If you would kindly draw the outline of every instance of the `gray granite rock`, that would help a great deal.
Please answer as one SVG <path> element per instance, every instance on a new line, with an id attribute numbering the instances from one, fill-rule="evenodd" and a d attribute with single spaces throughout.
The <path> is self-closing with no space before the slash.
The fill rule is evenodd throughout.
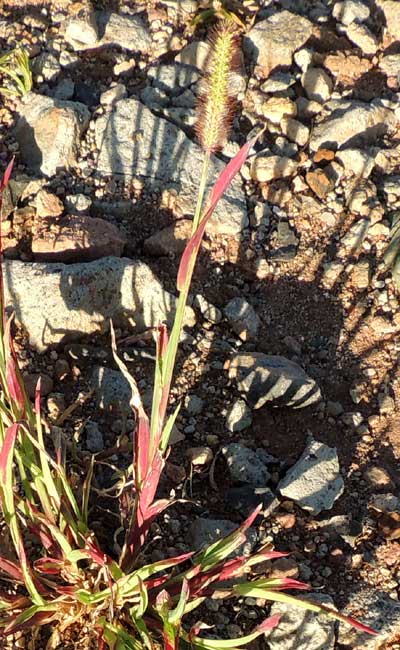
<path id="1" fill-rule="evenodd" d="M 15 131 L 15 136 L 19 144 L 22 157 L 30 169 L 39 170 L 47 176 L 55 175 L 60 168 L 69 168 L 75 164 L 80 143 L 80 138 L 89 121 L 89 110 L 81 103 L 54 99 L 31 92 L 22 99 L 19 111 L 19 117 Z"/>
<path id="2" fill-rule="evenodd" d="M 282 496 L 292 500 L 305 510 L 311 512 L 314 516 L 318 515 L 321 511 L 330 509 L 343 492 L 344 488 L 343 480 L 340 474 L 340 468 L 336 449 L 311 439 L 301 457 L 280 482 L 278 488 Z"/>
<path id="3" fill-rule="evenodd" d="M 131 410 L 129 402 L 131 398 L 131 389 L 127 380 L 121 372 L 107 367 L 98 366 L 93 370 L 92 377 L 92 386 L 95 390 L 96 400 L 99 408 L 103 410 L 118 409 L 123 415 L 127 416 Z"/>
<path id="4" fill-rule="evenodd" d="M 236 483 L 245 483 L 255 487 L 265 487 L 271 477 L 269 472 L 265 464 L 255 451 L 238 443 L 232 443 L 222 448 L 222 453 L 226 461 L 231 480 Z"/>
<path id="5" fill-rule="evenodd" d="M 291 406 L 295 408 L 303 408 L 321 400 L 321 392 L 315 381 L 309 377 L 299 365 L 282 356 L 268 355 L 257 352 L 250 353 L 239 353 L 233 356 L 229 370 L 229 377 L 236 380 L 240 392 L 245 396 L 246 400 L 252 408 L 258 409 L 268 402 L 272 402 L 276 406 Z"/>
<path id="6" fill-rule="evenodd" d="M 96 143 L 99 150 L 98 172 L 101 176 L 118 175 L 126 177 L 138 177 L 144 180 L 147 187 L 154 191 L 168 191 L 176 195 L 175 212 L 181 215 L 192 215 L 194 210 L 203 158 L 202 149 L 190 140 L 180 129 L 166 120 L 156 116 L 140 102 L 134 99 L 125 99 L 115 103 L 113 110 L 108 110 L 96 121 L 95 130 Z M 246 204 L 239 176 L 237 176 L 218 205 L 209 225 L 213 231 L 229 234 L 238 234 L 248 223 Z M 209 187 L 215 182 L 217 175 L 225 165 L 214 156 L 211 163 Z"/>
<path id="7" fill-rule="evenodd" d="M 76 339 L 84 335 L 108 330 L 110 317 L 116 326 L 131 327 L 133 322 L 136 331 L 141 331 L 166 320 L 171 324 L 177 299 L 164 290 L 157 278 L 145 263 L 128 259 L 107 257 L 93 262 L 67 265 L 60 263 L 26 263 L 10 260 L 4 262 L 4 277 L 6 305 L 14 307 L 17 319 L 27 330 L 31 344 L 41 350 L 64 341 Z M 195 319 L 193 309 L 187 308 L 186 323 L 194 324 Z"/>
<path id="8" fill-rule="evenodd" d="M 225 306 L 224 311 L 226 317 L 234 332 L 244 341 L 253 340 L 257 338 L 258 332 L 260 325 L 260 320 L 258 315 L 250 303 L 248 303 L 243 297 L 237 297 L 230 300 Z"/>
<path id="9" fill-rule="evenodd" d="M 271 615 L 281 614 L 279 625 L 266 635 L 267 643 L 269 650 L 322 650 L 333 650 L 335 646 L 335 621 L 329 617 L 284 603 L 274 603 L 271 608 Z M 311 593 L 306 595 L 308 600 L 327 605 L 332 607 L 333 601 L 329 596 L 318 593 Z"/>
<path id="10" fill-rule="evenodd" d="M 245 429 L 251 425 L 252 421 L 252 415 L 251 411 L 244 400 L 239 399 L 229 406 L 227 414 L 226 421 L 227 429 L 232 432 L 241 431 Z"/>
<path id="11" fill-rule="evenodd" d="M 393 599 L 384 591 L 367 587 L 363 587 L 351 596 L 350 601 L 343 611 L 343 614 L 357 617 L 365 624 L 371 627 L 379 632 L 379 636 L 375 637 L 366 634 L 341 622 L 339 626 L 338 642 L 343 646 L 352 650 L 375 650 L 384 648 L 386 639 L 399 630 L 400 624 L 400 605 L 399 601 Z"/>
<path id="12" fill-rule="evenodd" d="M 310 37 L 312 33 L 312 24 L 308 19 L 285 10 L 276 13 L 266 19 L 256 23 L 250 30 L 244 40 L 244 48 L 255 61 L 261 75 L 266 78 L 271 71 L 278 67 L 291 65 L 294 52 L 300 48 Z"/>
<path id="13" fill-rule="evenodd" d="M 372 103 L 340 101 L 336 103 L 333 112 L 321 122 L 312 129 L 310 140 L 310 150 L 315 151 L 323 147 L 333 148 L 350 147 L 368 143 L 376 144 L 376 138 L 390 131 L 395 127 L 396 119 L 393 112 L 388 108 Z"/>
<path id="14" fill-rule="evenodd" d="M 107 46 L 118 46 L 130 51 L 145 53 L 149 51 L 151 43 L 151 36 L 141 17 L 137 15 L 133 16 L 106 11 L 88 12 L 73 19 L 69 19 L 64 25 L 66 42 L 70 44 L 75 51 L 80 51 Z"/>

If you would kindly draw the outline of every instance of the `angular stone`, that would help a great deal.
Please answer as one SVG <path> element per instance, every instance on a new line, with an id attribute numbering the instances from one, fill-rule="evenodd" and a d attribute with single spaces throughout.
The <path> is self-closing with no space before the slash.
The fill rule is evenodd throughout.
<path id="1" fill-rule="evenodd" d="M 400 53 L 392 54 L 384 56 L 382 58 L 379 65 L 380 69 L 388 76 L 398 77 L 400 74 Z"/>
<path id="2" fill-rule="evenodd" d="M 98 366 L 93 369 L 91 383 L 95 391 L 96 401 L 99 408 L 106 411 L 112 409 L 116 409 L 126 418 L 131 411 L 130 402 L 132 394 L 130 386 L 127 380 L 121 372 L 107 367 Z"/>
<path id="3" fill-rule="evenodd" d="M 80 51 L 107 46 L 118 46 L 133 52 L 147 53 L 151 45 L 151 36 L 141 17 L 137 15 L 133 16 L 125 15 L 107 11 L 101 11 L 76 18 L 67 22 L 65 28 L 65 40 L 72 46 L 75 51 Z"/>
<path id="4" fill-rule="evenodd" d="M 323 103 L 328 100 L 332 93 L 333 85 L 331 78 L 325 70 L 321 68 L 313 68 L 309 67 L 302 77 L 302 84 L 306 93 L 308 98 L 311 100 Z"/>
<path id="5" fill-rule="evenodd" d="M 282 97 L 277 97 L 273 96 L 265 100 L 262 105 L 262 110 L 264 117 L 274 124 L 279 125 L 283 117 L 288 116 L 296 116 L 297 112 L 297 104 L 288 98 Z"/>
<path id="6" fill-rule="evenodd" d="M 100 218 L 94 218 L 84 215 L 79 216 L 67 216 L 59 218 L 43 218 L 37 221 L 32 237 L 32 252 L 36 261 L 57 262 L 76 262 L 91 261 L 103 257 L 112 256 L 121 257 L 127 239 L 121 234 L 116 226 Z"/>
<path id="7" fill-rule="evenodd" d="M 245 429 L 251 425 L 252 421 L 252 415 L 251 411 L 244 400 L 238 398 L 228 409 L 226 420 L 226 426 L 228 430 L 232 432 L 241 431 Z"/>
<path id="8" fill-rule="evenodd" d="M 112 174 L 145 179 L 145 183 L 150 190 L 162 192 L 166 189 L 177 192 L 175 212 L 181 216 L 189 214 L 193 215 L 203 160 L 203 153 L 200 147 L 192 142 L 179 128 L 167 121 L 154 115 L 148 108 L 135 99 L 124 99 L 115 104 L 113 110 L 108 111 L 96 121 L 95 136 L 99 151 L 98 166 L 98 174 L 108 176 Z M 240 178 L 237 176 L 218 205 L 208 226 L 214 231 L 229 234 L 238 234 L 248 224 L 247 209 Z M 224 168 L 224 163 L 212 156 L 208 188 L 215 182 L 218 173 Z"/>
<path id="9" fill-rule="evenodd" d="M 340 103 L 330 115 L 311 130 L 310 149 L 314 152 L 323 147 L 338 149 L 345 146 L 347 148 L 358 144 L 375 143 L 378 137 L 394 129 L 396 125 L 396 118 L 390 109 L 377 105 L 360 102 L 349 102 L 345 101 Z"/>
<path id="10" fill-rule="evenodd" d="M 232 443 L 222 448 L 222 453 L 226 461 L 231 480 L 235 483 L 245 483 L 255 487 L 266 487 L 271 477 L 265 464 L 255 451 L 238 443 Z"/>
<path id="11" fill-rule="evenodd" d="M 381 8 L 384 14 L 386 21 L 386 26 L 387 30 L 396 40 L 400 40 L 400 5 L 398 0 L 377 0 L 376 4 Z"/>
<path id="12" fill-rule="evenodd" d="M 285 10 L 276 13 L 270 17 L 257 23 L 248 33 L 244 40 L 244 48 L 256 62 L 260 76 L 267 77 L 272 70 L 279 66 L 290 66 L 294 52 L 300 48 L 310 38 L 313 28 L 312 23 L 305 18 Z"/>
<path id="13" fill-rule="evenodd" d="M 372 55 L 376 53 L 379 45 L 377 38 L 372 33 L 366 26 L 362 24 L 353 23 L 347 27 L 346 32 L 347 37 L 358 47 L 361 49 L 364 54 L 368 55 Z"/>
<path id="14" fill-rule="evenodd" d="M 317 169 L 306 174 L 306 181 L 309 186 L 312 190 L 320 199 L 324 199 L 328 193 L 332 191 L 335 187 L 335 183 L 333 179 L 331 179 L 323 169 Z"/>
<path id="15" fill-rule="evenodd" d="M 374 637 L 366 634 L 361 631 L 342 623 L 339 626 L 338 642 L 346 648 L 350 650 L 377 650 L 386 646 L 385 641 L 398 631 L 400 626 L 400 604 L 398 600 L 393 600 L 383 589 L 375 589 L 368 587 L 364 587 L 357 592 L 352 594 L 349 602 L 343 611 L 343 614 L 357 617 L 365 624 L 371 627 L 379 632 L 379 637 Z"/>
<path id="16" fill-rule="evenodd" d="M 340 473 L 340 469 L 336 449 L 311 439 L 301 457 L 280 482 L 278 488 L 282 496 L 292 500 L 302 508 L 310 512 L 315 516 L 324 510 L 329 510 L 344 491 L 344 483 Z"/>
<path id="17" fill-rule="evenodd" d="M 332 13 L 333 17 L 339 21 L 344 25 L 349 25 L 354 22 L 362 22 L 368 19 L 370 14 L 370 10 L 368 6 L 359 0 L 346 0 L 334 3 Z"/>
<path id="18" fill-rule="evenodd" d="M 191 234 L 192 224 L 192 220 L 186 219 L 182 219 L 176 221 L 171 225 L 156 233 L 144 241 L 144 250 L 146 254 L 157 256 L 162 256 L 171 254 L 179 255 L 183 252 Z"/>
<path id="19" fill-rule="evenodd" d="M 253 180 L 260 182 L 268 182 L 277 178 L 284 178 L 292 175 L 297 171 L 298 163 L 294 160 L 285 156 L 267 155 L 260 153 L 252 160 L 251 167 L 251 176 Z"/>
<path id="20" fill-rule="evenodd" d="M 228 535 L 239 527 L 229 520 L 219 520 L 202 518 L 198 518 L 193 522 L 189 528 L 189 535 L 192 545 L 195 550 L 199 550 L 210 545 L 220 539 Z M 227 557 L 231 558 L 236 555 L 241 554 L 248 554 L 256 543 L 257 535 L 255 529 L 251 528 L 246 532 L 247 541 L 243 544 L 232 554 Z"/>
<path id="21" fill-rule="evenodd" d="M 270 615 L 281 615 L 278 626 L 266 634 L 268 649 L 273 650 L 325 650 L 334 650 L 335 644 L 335 621 L 329 617 L 284 603 L 274 603 L 271 608 Z M 307 600 L 332 607 L 333 601 L 329 596 L 318 593 L 308 593 Z"/>
<path id="22" fill-rule="evenodd" d="M 257 336 L 260 324 L 260 319 L 252 306 L 244 298 L 238 297 L 229 301 L 224 310 L 225 315 L 229 322 L 234 332 L 244 341 L 253 340 L 257 338 Z"/>
<path id="23" fill-rule="evenodd" d="M 64 207 L 62 201 L 54 194 L 43 189 L 41 189 L 38 193 L 36 197 L 36 213 L 38 218 L 51 217 L 56 217 L 62 214 Z"/>
<path id="24" fill-rule="evenodd" d="M 14 308 L 17 319 L 27 330 L 31 344 L 41 350 L 66 341 L 79 339 L 82 335 L 108 331 L 110 318 L 116 327 L 133 327 L 139 332 L 166 320 L 171 326 L 177 299 L 165 290 L 148 266 L 142 262 L 123 258 L 106 257 L 93 262 L 67 265 L 59 263 L 26 263 L 8 260 L 4 262 L 4 278 L 6 305 Z M 187 324 L 193 325 L 195 321 L 194 311 L 187 307 L 185 319 Z"/>
<path id="25" fill-rule="evenodd" d="M 15 135 L 20 147 L 22 157 L 30 169 L 40 170 L 46 176 L 52 176 L 61 168 L 69 168 L 76 163 L 81 134 L 88 124 L 90 114 L 86 106 L 80 103 L 53 99 L 30 92 L 22 100 Z"/>
<path id="26" fill-rule="evenodd" d="M 237 380 L 238 388 L 252 408 L 258 409 L 268 402 L 281 406 L 286 405 L 295 408 L 303 408 L 321 400 L 321 392 L 315 381 L 309 377 L 299 365 L 282 356 L 268 355 L 258 352 L 251 353 L 240 353 L 233 356 L 229 369 L 229 378 Z"/>

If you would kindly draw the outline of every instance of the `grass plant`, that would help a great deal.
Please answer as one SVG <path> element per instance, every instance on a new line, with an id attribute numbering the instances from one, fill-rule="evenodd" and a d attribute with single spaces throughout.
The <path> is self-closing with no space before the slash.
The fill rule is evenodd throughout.
<path id="1" fill-rule="evenodd" d="M 23 48 L 16 48 L 0 56 L 0 74 L 8 80 L 8 84 L 0 87 L 0 94 L 11 96 L 18 95 L 22 97 L 32 89 L 32 76 L 28 54 Z"/>
<path id="2" fill-rule="evenodd" d="M 156 357 L 151 417 L 145 411 L 136 382 L 118 355 L 114 332 L 111 325 L 112 346 L 115 362 L 131 386 L 131 406 L 136 418 L 131 480 L 133 503 L 120 556 L 112 557 L 102 550 L 91 527 L 89 517 L 94 457 L 80 491 L 73 490 L 69 469 L 59 448 L 51 441 L 41 409 L 41 390 L 38 382 L 34 404 L 28 399 L 13 347 L 12 317 L 6 317 L 2 281 L 0 288 L 0 498 L 4 522 L 9 531 L 13 552 L 0 556 L 0 568 L 3 587 L 0 592 L 0 636 L 4 637 L 28 628 L 52 627 L 47 649 L 56 648 L 70 630 L 90 630 L 88 642 L 96 638 L 100 650 L 143 650 L 190 648 L 201 650 L 232 650 L 242 647 L 279 624 L 279 616 L 269 616 L 244 637 L 223 640 L 210 637 L 202 623 L 190 624 L 192 612 L 208 598 L 223 599 L 250 597 L 287 603 L 344 621 L 370 633 L 371 629 L 327 607 L 301 599 L 287 591 L 308 589 L 308 585 L 288 577 L 273 578 L 254 572 L 258 565 L 286 555 L 264 546 L 247 557 L 239 551 L 246 538 L 246 532 L 261 513 L 261 505 L 234 532 L 197 553 L 190 553 L 154 562 L 145 562 L 145 545 L 153 522 L 173 501 L 157 497 L 159 482 L 167 458 L 169 438 L 180 407 L 168 413 L 170 391 L 188 294 L 197 257 L 206 227 L 220 199 L 256 142 L 254 138 L 245 144 L 220 174 L 207 199 L 203 200 L 207 175 L 204 171 L 192 235 L 181 258 L 177 279 L 178 305 L 170 337 L 165 324 L 159 324 L 155 333 Z M 208 97 L 200 99 L 200 108 L 207 116 L 199 126 L 199 139 L 209 160 L 212 152 L 219 149 L 227 135 L 232 114 L 229 79 L 238 46 L 237 36 L 230 24 L 222 23 L 213 35 L 212 46 L 214 50 L 204 79 Z M 10 162 L 0 186 L 0 196 L 13 171 Z M 86 636 L 82 633 L 77 647 L 84 650 Z"/>

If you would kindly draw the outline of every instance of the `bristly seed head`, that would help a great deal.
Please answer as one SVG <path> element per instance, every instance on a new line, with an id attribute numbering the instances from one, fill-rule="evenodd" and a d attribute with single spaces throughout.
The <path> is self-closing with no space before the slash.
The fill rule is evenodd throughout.
<path id="1" fill-rule="evenodd" d="M 212 29 L 209 39 L 210 52 L 205 63 L 204 76 L 199 86 L 196 132 L 202 148 L 208 153 L 213 153 L 222 149 L 227 138 L 233 117 L 235 102 L 235 94 L 232 80 L 233 72 L 239 67 L 239 35 L 237 26 L 229 21 L 222 21 Z"/>

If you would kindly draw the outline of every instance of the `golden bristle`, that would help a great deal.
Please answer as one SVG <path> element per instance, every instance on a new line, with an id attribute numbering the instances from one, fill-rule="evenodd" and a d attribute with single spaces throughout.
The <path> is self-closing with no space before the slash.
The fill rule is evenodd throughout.
<path id="1" fill-rule="evenodd" d="M 232 74 L 238 66 L 239 56 L 239 36 L 237 27 L 231 21 L 222 21 L 212 29 L 209 39 L 210 51 L 205 64 L 204 76 L 199 86 L 198 99 L 198 111 L 196 127 L 196 132 L 202 148 L 208 153 L 213 153 L 222 149 L 227 138 L 233 117 L 233 112 L 235 104 L 235 95 L 232 88 Z"/>

